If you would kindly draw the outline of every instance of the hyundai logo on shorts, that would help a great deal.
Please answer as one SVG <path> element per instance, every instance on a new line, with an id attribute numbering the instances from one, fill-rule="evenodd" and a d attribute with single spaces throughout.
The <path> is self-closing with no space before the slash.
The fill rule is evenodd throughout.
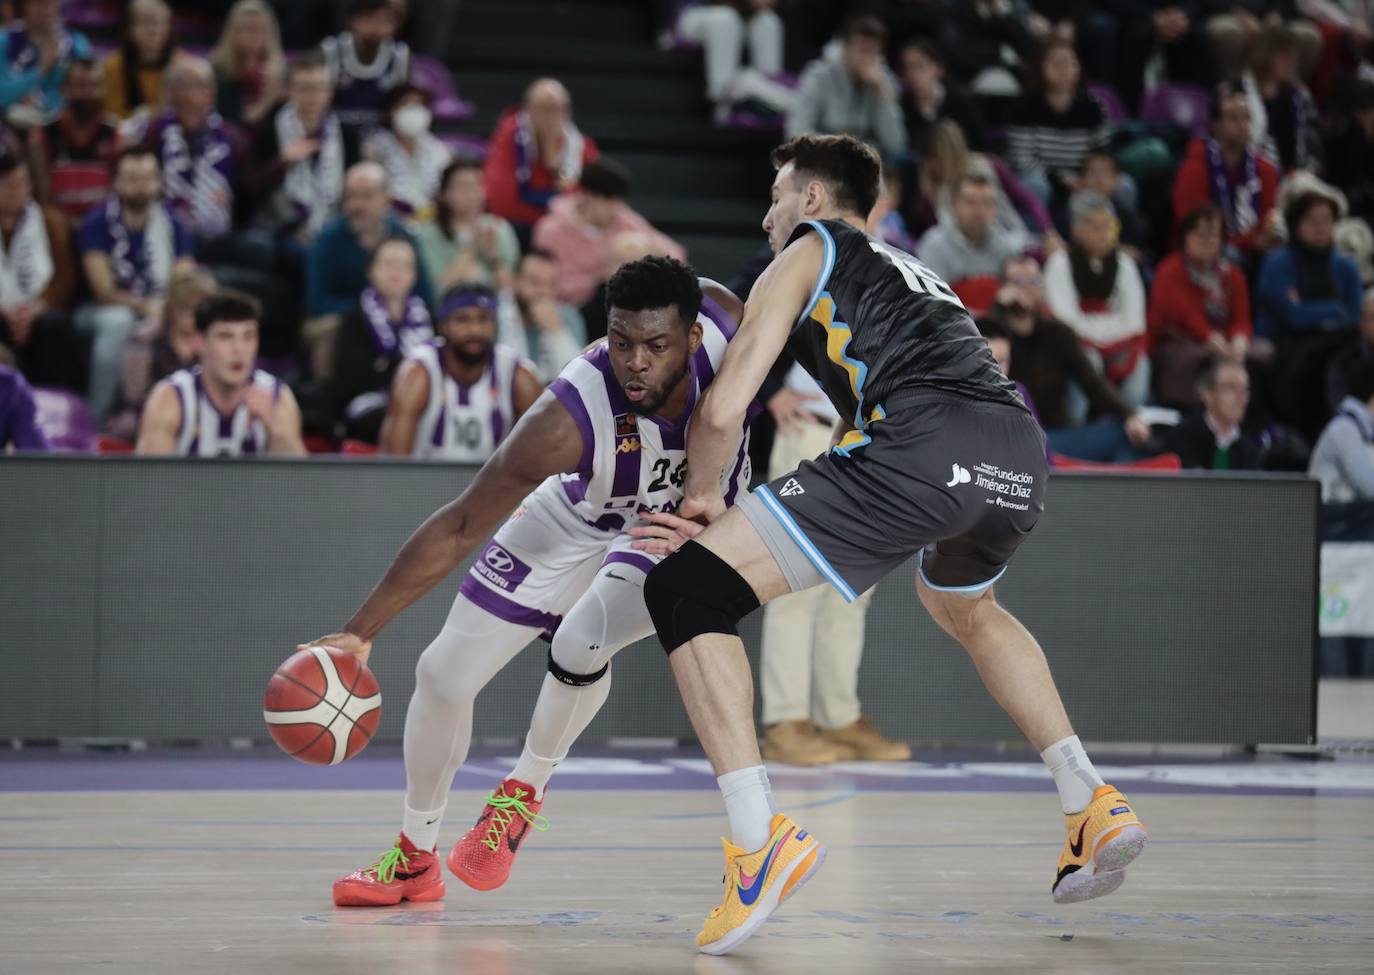
<path id="1" fill-rule="evenodd" d="M 503 574 L 511 572 L 515 566 L 514 559 L 503 549 L 493 544 L 485 554 L 485 561 L 492 569 Z"/>

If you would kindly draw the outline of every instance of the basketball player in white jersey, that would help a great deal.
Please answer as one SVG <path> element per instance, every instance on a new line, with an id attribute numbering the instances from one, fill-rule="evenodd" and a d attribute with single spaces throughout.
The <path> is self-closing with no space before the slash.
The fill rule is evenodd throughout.
<path id="1" fill-rule="evenodd" d="M 256 299 L 244 294 L 224 289 L 202 300 L 194 314 L 199 340 L 199 365 L 176 371 L 154 387 L 142 414 L 136 450 L 138 454 L 213 457 L 264 454 L 305 456 L 306 452 L 302 438 L 300 410 L 289 387 L 264 370 L 255 368 L 261 308 Z"/>
<path id="2" fill-rule="evenodd" d="M 508 346 L 496 343 L 496 296 L 489 288 L 474 284 L 459 284 L 444 297 L 436 320 L 439 338 L 418 348 L 402 363 L 393 382 L 390 402 L 380 435 L 380 453 L 480 464 L 488 459 L 543 391 L 533 366 Z"/>
<path id="3" fill-rule="evenodd" d="M 335 882 L 335 904 L 362 906 L 438 899 L 445 891 L 435 847 L 448 793 L 469 748 L 474 697 L 506 663 L 539 635 L 551 636 L 549 665 L 522 755 L 513 773 L 490 795 L 480 818 L 448 855 L 449 868 L 474 889 L 491 889 L 504 883 L 529 828 L 543 829 L 543 789 L 556 766 L 605 701 L 610 688 L 609 660 L 617 650 L 654 632 L 639 589 L 658 558 L 637 550 L 630 532 L 647 513 L 675 510 L 682 497 L 687 422 L 733 337 L 740 302 L 726 290 L 707 281 L 705 296 L 692 269 L 670 258 L 649 257 L 623 266 L 608 283 L 608 339 L 568 365 L 458 499 L 433 514 L 408 541 L 385 577 L 342 631 L 315 642 L 367 656 L 376 632 L 482 546 L 440 633 L 421 656 L 404 731 L 407 791 L 401 836 L 378 861 Z M 731 499 L 749 484 L 747 442 L 742 429 L 734 461 L 721 480 L 722 495 Z M 518 502 L 520 506 L 491 539 L 490 533 Z"/>

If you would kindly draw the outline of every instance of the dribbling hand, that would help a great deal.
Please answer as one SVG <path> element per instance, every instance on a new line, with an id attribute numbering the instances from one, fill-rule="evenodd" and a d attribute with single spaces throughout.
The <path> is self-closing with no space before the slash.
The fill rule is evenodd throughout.
<path id="1" fill-rule="evenodd" d="M 632 527 L 628 533 L 636 539 L 632 547 L 652 555 L 668 555 L 673 553 L 687 541 L 702 532 L 705 526 L 696 521 L 690 520 L 665 512 L 644 514 L 644 519 L 654 524 Z"/>
<path id="2" fill-rule="evenodd" d="M 345 632 L 340 632 L 321 637 L 314 641 L 296 646 L 298 651 L 318 646 L 334 648 L 358 656 L 363 664 L 367 664 L 372 645 L 371 640 L 365 640 L 353 634 Z"/>

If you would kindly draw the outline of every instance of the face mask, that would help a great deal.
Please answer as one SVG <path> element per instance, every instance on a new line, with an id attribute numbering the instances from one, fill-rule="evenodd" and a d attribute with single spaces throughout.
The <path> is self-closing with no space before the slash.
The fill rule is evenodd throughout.
<path id="1" fill-rule="evenodd" d="M 430 128 L 432 117 L 430 110 L 422 105 L 408 105 L 398 110 L 393 117 L 393 126 L 399 135 L 410 138 L 416 138 L 426 133 Z"/>

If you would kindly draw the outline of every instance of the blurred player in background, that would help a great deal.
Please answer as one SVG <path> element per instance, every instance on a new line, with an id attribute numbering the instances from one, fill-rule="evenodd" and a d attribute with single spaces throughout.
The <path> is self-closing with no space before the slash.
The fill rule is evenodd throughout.
<path id="1" fill-rule="evenodd" d="M 200 364 L 174 372 L 153 389 L 142 416 L 136 449 L 139 454 L 211 457 L 264 454 L 304 456 L 300 410 L 289 387 L 256 366 L 261 309 L 257 301 L 248 295 L 226 290 L 204 299 L 195 310 Z"/>
<path id="2" fill-rule="evenodd" d="M 543 390 L 532 365 L 511 348 L 496 342 L 496 294 L 482 285 L 464 284 L 456 286 L 443 300 L 437 322 L 438 339 L 415 349 L 397 371 L 380 437 L 380 452 L 479 464 L 488 459 Z"/>

